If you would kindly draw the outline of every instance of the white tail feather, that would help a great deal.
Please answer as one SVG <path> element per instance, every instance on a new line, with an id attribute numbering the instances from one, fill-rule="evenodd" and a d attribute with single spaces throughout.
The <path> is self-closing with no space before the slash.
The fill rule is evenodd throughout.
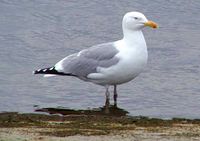
<path id="1" fill-rule="evenodd" d="M 50 74 L 45 74 L 44 77 L 53 77 L 58 75 Z"/>

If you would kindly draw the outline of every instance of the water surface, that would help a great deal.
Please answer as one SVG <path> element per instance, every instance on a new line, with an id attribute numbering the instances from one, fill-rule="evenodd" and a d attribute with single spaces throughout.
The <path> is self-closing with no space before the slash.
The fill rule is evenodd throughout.
<path id="1" fill-rule="evenodd" d="M 9 111 L 30 112 L 34 112 L 34 105 L 38 105 L 41 107 L 55 107 L 60 106 L 75 109 L 86 109 L 89 107 L 100 107 L 104 104 L 105 92 L 104 88 L 90 83 L 86 83 L 75 78 L 63 77 L 50 78 L 46 79 L 40 76 L 33 76 L 32 71 L 36 69 L 51 66 L 64 57 L 70 54 L 99 43 L 107 42 L 117 40 L 122 37 L 121 25 L 121 21 L 124 14 L 129 11 L 139 11 L 144 13 L 148 19 L 156 21 L 161 27 L 157 30 L 153 30 L 149 28 L 144 29 L 144 32 L 148 47 L 149 53 L 149 60 L 148 65 L 143 73 L 136 79 L 128 83 L 118 87 L 119 98 L 118 101 L 118 106 L 129 111 L 131 115 L 139 115 L 166 118 L 175 117 L 196 118 L 200 118 L 200 89 L 199 84 L 200 70 L 199 66 L 200 58 L 200 13 L 200 3 L 196 0 L 190 0 L 186 1 L 180 0 L 175 1 L 169 0 L 157 0 L 150 2 L 147 0 L 129 0 L 117 1 L 95 0 L 91 1 L 87 0 L 82 1 L 58 0 L 1 0 L 0 3 L 0 102 L 0 112 Z"/>

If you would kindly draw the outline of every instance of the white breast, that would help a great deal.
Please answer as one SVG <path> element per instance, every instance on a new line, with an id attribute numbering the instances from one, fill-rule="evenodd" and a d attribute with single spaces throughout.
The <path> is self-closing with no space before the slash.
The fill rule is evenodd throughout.
<path id="1" fill-rule="evenodd" d="M 111 75 L 113 79 L 112 78 L 112 83 L 117 83 L 119 84 L 127 82 L 135 78 L 138 74 L 142 72 L 147 63 L 147 57 L 148 57 L 146 45 L 145 43 L 142 47 L 133 47 L 125 45 L 126 44 L 122 41 L 124 40 L 121 40 L 115 43 L 117 47 L 120 51 L 117 55 L 120 59 L 119 63 L 117 65 L 107 69 L 104 73 L 110 73 L 114 72 Z"/>
<path id="2" fill-rule="evenodd" d="M 144 68 L 147 62 L 147 56 L 146 43 L 144 48 L 140 48 L 140 49 L 125 47 L 123 40 L 121 40 L 116 42 L 116 46 L 119 51 L 118 55 L 116 56 L 120 58 L 120 61 L 115 65 L 108 68 L 101 68 L 99 73 L 92 77 L 95 77 L 95 83 L 104 84 L 114 85 L 115 84 L 121 84 L 130 81 L 136 77 Z"/>
<path id="3" fill-rule="evenodd" d="M 120 52 L 116 55 L 120 60 L 117 64 L 108 68 L 100 68 L 98 73 L 97 73 L 90 75 L 89 76 L 90 80 L 94 78 L 94 83 L 97 83 L 103 85 L 109 84 L 107 85 L 121 84 L 129 81 L 135 78 L 138 74 L 142 72 L 147 63 L 148 54 L 147 51 L 146 43 L 144 39 L 143 34 L 139 34 L 141 37 L 137 39 L 129 40 L 123 39 L 115 42 L 115 46 L 119 51 Z M 133 38 L 132 36 L 131 39 Z"/>

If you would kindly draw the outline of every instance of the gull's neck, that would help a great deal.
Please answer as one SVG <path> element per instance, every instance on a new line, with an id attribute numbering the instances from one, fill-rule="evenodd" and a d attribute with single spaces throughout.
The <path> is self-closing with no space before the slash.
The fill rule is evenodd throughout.
<path id="1" fill-rule="evenodd" d="M 143 34 L 141 30 L 135 30 L 135 31 L 123 28 L 123 34 L 124 36 L 122 40 L 127 44 L 133 46 L 131 45 L 138 46 L 142 46 L 146 48 L 146 44 Z"/>

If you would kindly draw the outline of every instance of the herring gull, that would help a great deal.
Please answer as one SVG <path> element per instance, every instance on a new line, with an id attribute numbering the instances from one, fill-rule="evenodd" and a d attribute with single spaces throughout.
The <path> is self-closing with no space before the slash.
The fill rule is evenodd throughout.
<path id="1" fill-rule="evenodd" d="M 136 12 L 127 12 L 123 18 L 122 22 L 123 38 L 117 41 L 96 45 L 66 57 L 57 63 L 52 67 L 41 69 L 34 71 L 34 74 L 43 74 L 46 76 L 62 75 L 63 76 L 71 76 L 76 77 L 82 80 L 92 82 L 96 84 L 104 86 L 106 89 L 105 96 L 106 94 L 106 104 L 109 104 L 109 87 L 114 85 L 114 105 L 117 105 L 117 85 L 123 84 L 132 80 L 142 72 L 147 63 L 148 55 L 146 43 L 142 31 L 142 29 L 147 26 L 154 28 L 157 28 L 157 24 L 152 21 L 148 21 L 146 17 L 142 13 Z"/>

